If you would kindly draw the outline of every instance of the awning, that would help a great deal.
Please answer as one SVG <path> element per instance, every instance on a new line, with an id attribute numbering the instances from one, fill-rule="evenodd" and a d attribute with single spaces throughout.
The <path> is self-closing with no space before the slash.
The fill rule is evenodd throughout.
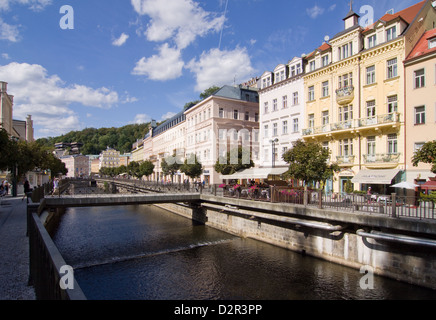
<path id="1" fill-rule="evenodd" d="M 361 184 L 378 184 L 383 185 L 392 184 L 392 180 L 393 180 L 401 170 L 395 169 L 393 170 L 363 170 L 358 173 L 353 179 L 351 179 L 352 183 Z"/>
<path id="2" fill-rule="evenodd" d="M 266 179 L 271 175 L 276 176 L 281 175 L 288 171 L 289 168 L 250 168 L 238 172 L 234 174 L 230 175 L 220 175 L 220 179 L 232 180 L 253 179 Z"/>
<path id="3" fill-rule="evenodd" d="M 423 189 L 430 190 L 436 190 L 436 181 L 427 181 L 425 184 L 421 185 L 422 190 Z"/>

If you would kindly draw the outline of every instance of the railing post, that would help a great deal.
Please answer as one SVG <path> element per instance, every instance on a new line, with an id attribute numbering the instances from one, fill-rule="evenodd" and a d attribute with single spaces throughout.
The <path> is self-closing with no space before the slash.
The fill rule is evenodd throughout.
<path id="1" fill-rule="evenodd" d="M 319 209 L 322 209 L 323 205 L 322 207 L 322 190 L 318 190 L 318 203 L 319 201 L 318 205 Z"/>
<path id="2" fill-rule="evenodd" d="M 396 212 L 396 193 L 392 193 L 392 217 L 396 218 L 397 217 Z"/>
<path id="3" fill-rule="evenodd" d="M 306 208 L 308 204 L 308 193 L 307 186 L 305 186 L 304 189 L 304 196 L 303 203 Z"/>

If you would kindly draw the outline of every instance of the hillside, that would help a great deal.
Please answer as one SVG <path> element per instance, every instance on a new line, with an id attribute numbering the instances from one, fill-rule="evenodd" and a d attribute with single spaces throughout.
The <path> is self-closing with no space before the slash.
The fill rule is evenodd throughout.
<path id="1" fill-rule="evenodd" d="M 150 123 L 135 125 L 129 125 L 118 128 L 102 128 L 98 129 L 92 128 L 88 128 L 81 131 L 73 131 L 58 137 L 54 137 L 38 139 L 37 142 L 42 145 L 50 148 L 54 148 L 55 143 L 61 142 L 65 142 L 69 143 L 74 142 L 79 142 L 83 143 L 82 154 L 86 155 L 99 154 L 109 146 L 121 152 L 122 154 L 131 152 L 132 146 L 137 140 L 143 138 L 148 131 L 149 131 Z"/>

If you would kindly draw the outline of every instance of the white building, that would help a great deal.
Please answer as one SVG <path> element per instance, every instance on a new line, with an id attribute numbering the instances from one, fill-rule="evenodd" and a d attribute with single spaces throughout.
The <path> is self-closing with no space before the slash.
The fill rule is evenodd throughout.
<path id="1" fill-rule="evenodd" d="M 289 167 L 282 159 L 283 154 L 292 147 L 292 143 L 302 137 L 302 130 L 305 121 L 304 116 L 304 108 L 305 104 L 304 93 L 304 80 L 302 76 L 304 73 L 304 59 L 295 57 L 287 65 L 281 64 L 276 67 L 273 72 L 266 71 L 260 79 L 261 83 L 261 89 L 259 93 L 260 121 L 260 161 L 259 163 L 261 167 Z"/>

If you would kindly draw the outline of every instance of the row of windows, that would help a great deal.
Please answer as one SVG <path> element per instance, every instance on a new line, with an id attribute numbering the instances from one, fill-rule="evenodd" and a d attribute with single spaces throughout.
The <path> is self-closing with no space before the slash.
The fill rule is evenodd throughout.
<path id="1" fill-rule="evenodd" d="M 242 120 L 240 117 L 241 112 L 240 111 L 235 109 L 233 112 L 227 112 L 231 115 L 231 119 L 236 120 Z M 220 108 L 219 111 L 219 118 L 226 118 L 226 113 L 224 109 L 225 108 Z M 248 112 L 245 112 L 243 120 L 245 121 L 250 121 L 250 112 L 246 111 Z M 259 114 L 257 113 L 255 113 L 254 121 L 257 122 L 259 121 Z"/>
<path id="2" fill-rule="evenodd" d="M 396 26 L 395 26 L 386 30 L 386 41 L 390 41 L 396 38 L 397 38 L 397 30 Z M 367 38 L 367 42 L 366 44 L 368 49 L 377 46 L 378 42 L 377 41 L 377 35 L 375 34 L 376 35 L 372 35 Z"/>
<path id="3" fill-rule="evenodd" d="M 387 79 L 391 79 L 397 77 L 398 75 L 398 63 L 397 58 L 393 58 L 395 59 L 388 60 L 387 63 L 387 70 L 386 75 Z M 376 70 L 375 65 L 366 68 L 366 84 L 368 85 L 376 83 Z"/>
<path id="4" fill-rule="evenodd" d="M 302 73 L 302 65 L 303 64 L 299 63 L 298 64 L 290 66 L 289 69 L 289 78 L 291 78 Z M 285 80 L 286 78 L 286 70 L 281 70 L 274 73 L 274 83 L 278 83 Z M 273 83 L 273 77 L 271 75 L 264 77 L 262 80 L 262 89 L 271 86 Z"/>
<path id="5" fill-rule="evenodd" d="M 353 139 L 344 139 L 340 140 L 339 139 L 338 153 L 340 157 L 347 157 L 354 156 L 354 148 Z M 391 154 L 394 155 L 398 154 L 398 138 L 397 134 L 389 134 L 387 137 L 387 154 Z M 367 155 L 375 157 L 376 155 L 376 136 L 371 136 L 366 138 Z"/>
<path id="6" fill-rule="evenodd" d="M 292 100 L 290 105 L 295 106 L 299 104 L 299 96 L 298 92 L 294 92 L 292 95 Z M 288 96 L 286 95 L 281 97 L 281 109 L 285 109 L 288 108 Z M 272 111 L 274 112 L 279 110 L 279 103 L 278 99 L 273 99 L 272 104 Z M 270 106 L 269 102 L 264 102 L 263 110 L 264 114 L 268 114 L 270 111 Z"/>
<path id="7" fill-rule="evenodd" d="M 289 133 L 289 125 L 290 125 L 287 120 L 281 122 L 281 135 L 285 135 Z M 298 133 L 300 129 L 299 126 L 299 120 L 298 118 L 294 118 L 293 120 L 292 118 L 292 125 L 291 130 L 292 128 L 292 133 Z M 271 136 L 276 138 L 279 134 L 279 125 L 278 123 L 274 123 L 273 122 L 271 130 L 272 128 Z M 269 125 L 264 125 L 264 138 L 269 138 L 269 131 L 270 129 Z"/>
<path id="8" fill-rule="evenodd" d="M 346 106 L 342 106 L 338 108 L 338 122 L 342 123 L 348 121 L 353 120 L 353 105 Z M 390 114 L 398 112 L 398 95 L 395 95 L 387 97 L 387 113 Z M 377 115 L 376 108 L 377 110 L 376 100 L 371 100 L 366 102 L 366 118 L 368 119 L 375 118 Z M 322 125 L 326 125 L 330 123 L 330 118 L 329 111 L 323 111 L 322 114 L 321 121 Z M 315 114 L 308 114 L 308 127 L 311 128 L 315 127 Z"/>

